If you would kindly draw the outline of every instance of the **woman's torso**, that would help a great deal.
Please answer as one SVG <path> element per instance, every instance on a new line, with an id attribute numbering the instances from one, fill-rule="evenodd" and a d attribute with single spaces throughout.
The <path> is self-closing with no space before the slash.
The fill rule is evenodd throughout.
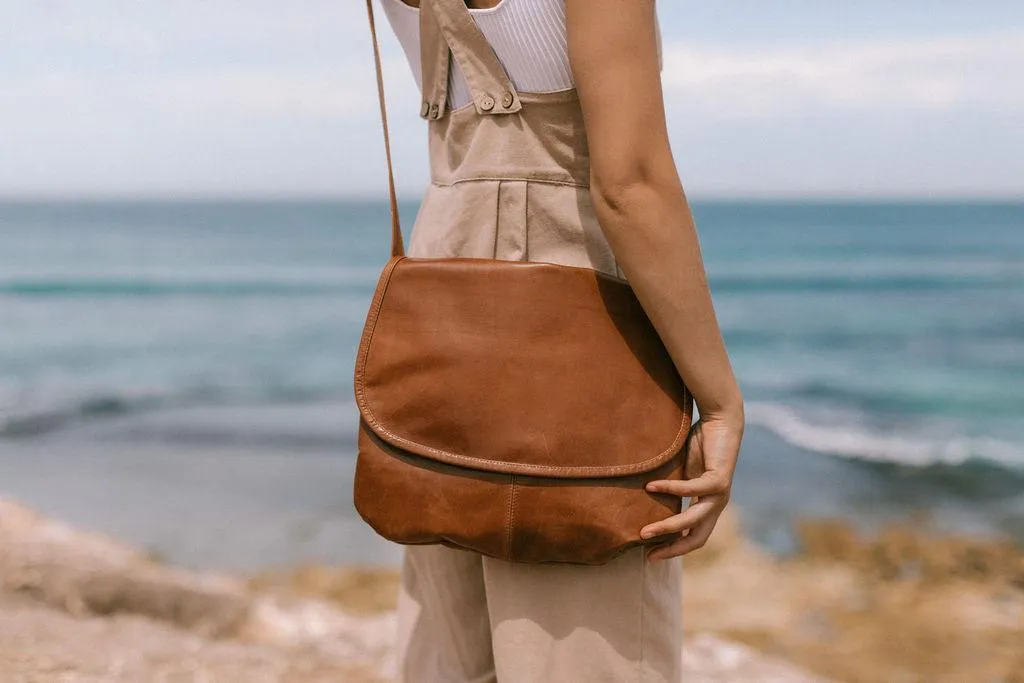
<path id="1" fill-rule="evenodd" d="M 412 67 L 420 89 L 421 117 L 428 121 L 431 176 L 407 249 L 410 256 L 488 258 L 537 261 L 592 268 L 619 277 L 623 275 L 598 225 L 589 193 L 589 152 L 582 116 L 569 67 L 566 34 L 565 0 L 503 0 L 492 10 L 468 10 L 461 0 L 422 0 L 420 10 L 396 0 L 381 0 Z"/>

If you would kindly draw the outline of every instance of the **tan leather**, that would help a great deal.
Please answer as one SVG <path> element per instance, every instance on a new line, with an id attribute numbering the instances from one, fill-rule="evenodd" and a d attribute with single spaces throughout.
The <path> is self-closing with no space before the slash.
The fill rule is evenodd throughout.
<path id="1" fill-rule="evenodd" d="M 483 471 L 565 478 L 622 476 L 658 469 L 681 451 L 689 426 L 688 397 L 668 355 L 628 285 L 588 269 L 538 263 L 474 259 L 399 259 L 391 262 L 382 277 L 369 314 L 356 363 L 355 392 L 362 419 L 383 441 L 423 457 Z"/>
<path id="2" fill-rule="evenodd" d="M 611 478 L 556 479 L 493 473 L 452 466 L 390 447 L 361 423 L 354 498 L 357 511 L 381 536 L 402 544 L 441 544 L 471 550 L 506 561 L 538 563 L 603 564 L 642 542 L 637 532 L 643 525 L 679 512 L 680 498 L 644 493 L 642 487 L 648 480 L 681 478 L 681 463 L 677 457 L 662 467 L 640 475 Z"/>
<path id="3" fill-rule="evenodd" d="M 643 485 L 650 480 L 682 477 L 684 447 L 692 416 L 692 401 L 665 349 L 627 282 L 591 268 L 527 260 L 524 247 L 523 259 L 392 257 L 380 278 L 366 322 L 356 362 L 354 387 L 361 418 L 354 501 L 361 516 L 387 539 L 406 544 L 442 543 L 515 562 L 601 564 L 640 544 L 639 529 L 679 511 L 680 499 L 646 493 Z M 471 20 L 462 2 L 426 0 L 420 6 L 436 11 L 440 28 Z M 486 78 L 489 61 L 462 66 L 478 75 L 475 88 L 502 82 Z M 526 120 L 529 105 L 514 117 L 479 116 L 483 126 Z M 535 214 L 545 233 L 558 234 L 559 226 Z M 445 119 L 478 114 L 468 107 L 446 114 Z M 439 119 L 431 124 L 442 133 L 447 125 Z"/>

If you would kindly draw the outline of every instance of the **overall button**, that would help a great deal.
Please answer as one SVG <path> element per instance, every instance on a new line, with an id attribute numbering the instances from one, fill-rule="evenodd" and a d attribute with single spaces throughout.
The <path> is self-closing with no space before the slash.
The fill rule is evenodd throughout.
<path id="1" fill-rule="evenodd" d="M 505 92 L 502 98 L 502 106 L 507 109 L 513 105 L 514 99 L 513 95 L 509 92 Z"/>
<path id="2" fill-rule="evenodd" d="M 434 104 L 429 106 L 429 114 L 430 118 L 435 119 L 440 118 L 440 113 L 438 104 Z"/>
<path id="3" fill-rule="evenodd" d="M 488 96 L 484 96 L 480 102 L 480 107 L 485 111 L 489 111 L 493 109 L 495 105 L 495 101 L 492 97 Z"/>

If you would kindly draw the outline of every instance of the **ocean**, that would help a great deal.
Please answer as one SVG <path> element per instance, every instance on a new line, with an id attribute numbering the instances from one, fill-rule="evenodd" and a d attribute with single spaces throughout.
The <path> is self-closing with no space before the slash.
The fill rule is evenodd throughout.
<path id="1" fill-rule="evenodd" d="M 387 208 L 381 202 L 139 202 L 0 203 L 0 493 L 190 564 L 249 567 L 305 560 L 394 562 L 398 552 L 363 526 L 350 506 L 356 415 L 351 396 L 351 369 L 366 307 L 387 253 Z M 792 548 L 791 522 L 802 516 L 836 515 L 869 525 L 914 513 L 961 532 L 1008 534 L 1024 543 L 1024 203 L 697 202 L 694 207 L 717 311 L 748 403 L 749 430 L 737 475 L 735 502 L 753 536 L 779 553 Z M 402 209 L 408 229 L 417 206 L 407 203 Z"/>

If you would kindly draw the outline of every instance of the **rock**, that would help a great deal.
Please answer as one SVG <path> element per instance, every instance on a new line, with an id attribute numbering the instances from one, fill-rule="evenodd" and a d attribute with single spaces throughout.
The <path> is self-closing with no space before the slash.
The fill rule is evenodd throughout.
<path id="1" fill-rule="evenodd" d="M 45 518 L 12 502 L 0 499 L 0 590 L 21 594 L 76 615 L 136 614 L 175 624 L 210 636 L 221 637 L 237 631 L 246 620 L 250 602 L 244 581 L 213 574 L 198 574 L 158 564 L 136 550 L 101 536 L 77 531 L 59 522 Z"/>
<path id="2" fill-rule="evenodd" d="M 61 681 L 65 683 L 133 683 L 140 681 L 310 683 L 377 683 L 393 676 L 395 623 L 393 607 L 398 578 L 396 571 L 305 566 L 248 579 L 212 573 L 191 572 L 164 565 L 136 550 L 101 536 L 82 532 L 0 498 L 0 681 Z M 755 680 L 764 683 L 806 683 L 815 679 L 776 659 L 765 657 L 753 649 L 704 633 L 688 638 L 684 650 L 685 680 L 724 683 Z M 752 552 L 735 531 L 712 546 L 715 561 L 745 553 L 749 562 L 769 562 Z"/>

